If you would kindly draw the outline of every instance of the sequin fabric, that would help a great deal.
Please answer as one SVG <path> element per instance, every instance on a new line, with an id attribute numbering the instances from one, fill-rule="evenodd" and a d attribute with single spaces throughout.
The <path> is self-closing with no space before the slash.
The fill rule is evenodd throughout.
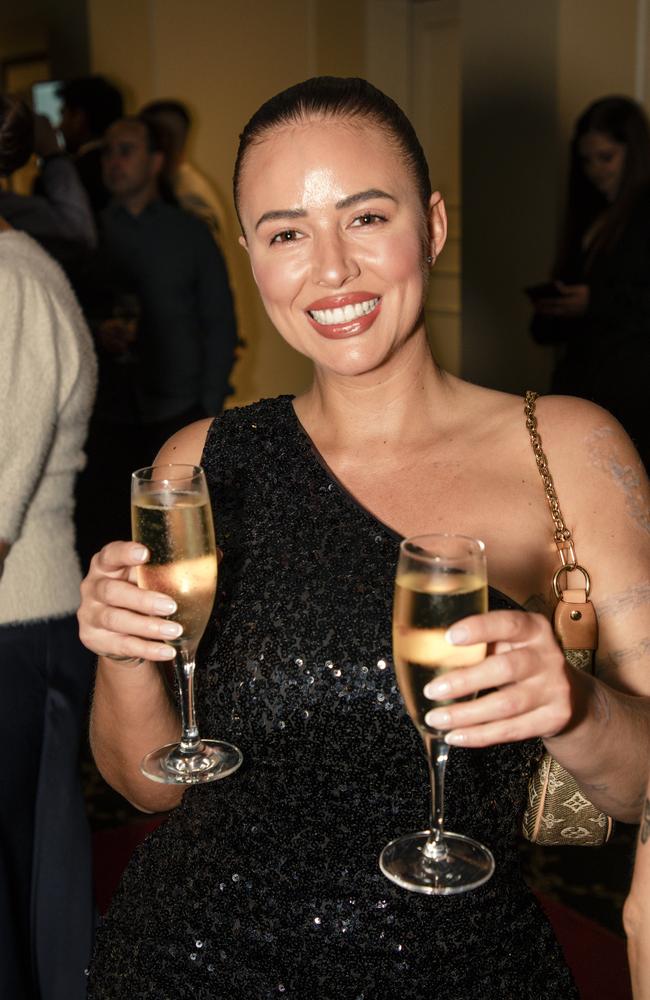
<path id="1" fill-rule="evenodd" d="M 391 604 L 399 538 L 347 495 L 323 465 L 296 418 L 289 396 L 227 412 L 211 426 L 203 457 L 212 496 L 218 541 L 224 552 L 214 615 L 202 644 L 198 670 L 197 709 L 202 735 L 228 739 L 242 748 L 246 761 L 235 777 L 187 791 L 183 802 L 135 853 L 100 930 L 89 978 L 90 1000 L 133 997 L 160 1000 L 422 1000 L 441 996 L 448 1000 L 567 1000 L 578 997 L 548 923 L 521 879 L 516 845 L 528 778 L 540 746 L 535 742 L 475 750 L 452 749 L 447 770 L 447 826 L 490 845 L 498 864 L 493 878 L 480 889 L 453 897 L 426 897 L 400 890 L 381 875 L 377 857 L 389 839 L 427 826 L 428 782 L 423 750 L 397 691 L 391 656 Z M 503 595 L 491 592 L 491 607 L 513 606 Z"/>

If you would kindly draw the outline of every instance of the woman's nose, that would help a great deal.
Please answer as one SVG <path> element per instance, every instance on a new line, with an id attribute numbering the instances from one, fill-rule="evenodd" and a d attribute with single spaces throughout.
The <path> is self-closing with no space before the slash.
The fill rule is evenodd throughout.
<path id="1" fill-rule="evenodd" d="M 342 237 L 339 233 L 322 234 L 314 241 L 313 278 L 315 283 L 323 286 L 339 288 L 360 274 L 360 268 L 357 262 L 353 249 Z"/>

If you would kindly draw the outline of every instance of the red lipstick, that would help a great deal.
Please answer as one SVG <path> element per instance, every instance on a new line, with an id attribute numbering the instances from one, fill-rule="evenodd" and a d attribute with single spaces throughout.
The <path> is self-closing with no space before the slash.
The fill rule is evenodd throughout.
<path id="1" fill-rule="evenodd" d="M 379 313 L 381 306 L 381 297 L 370 292 L 361 291 L 329 296 L 312 302 L 305 312 L 311 325 L 320 335 L 329 339 L 343 339 L 363 333 L 373 324 Z M 336 310 L 343 312 L 348 307 L 358 306 L 363 303 L 368 303 L 369 311 L 354 310 L 354 316 L 333 315 Z M 328 312 L 328 316 L 323 315 Z"/>

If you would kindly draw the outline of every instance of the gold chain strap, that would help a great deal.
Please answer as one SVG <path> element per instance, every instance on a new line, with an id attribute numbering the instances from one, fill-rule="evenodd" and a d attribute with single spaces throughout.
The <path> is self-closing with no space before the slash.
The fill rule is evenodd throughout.
<path id="1" fill-rule="evenodd" d="M 542 479 L 547 500 L 549 505 L 555 528 L 554 537 L 562 562 L 563 568 L 573 569 L 577 563 L 571 532 L 565 523 L 560 507 L 558 499 L 537 428 L 537 421 L 535 413 L 535 402 L 538 397 L 538 393 L 529 389 L 525 394 L 524 412 L 536 463 Z"/>

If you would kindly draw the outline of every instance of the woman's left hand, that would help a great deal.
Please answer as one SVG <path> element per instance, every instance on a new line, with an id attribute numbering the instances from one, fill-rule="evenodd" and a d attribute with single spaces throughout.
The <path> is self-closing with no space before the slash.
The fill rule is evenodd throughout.
<path id="1" fill-rule="evenodd" d="M 471 747 L 480 747 L 537 737 L 551 738 L 566 728 L 572 717 L 572 688 L 568 664 L 555 638 L 550 624 L 542 615 L 517 611 L 494 611 L 464 619 L 449 630 L 448 637 L 455 646 L 488 643 L 488 655 L 478 666 L 454 669 L 424 686 L 424 697 L 437 701 L 461 698 L 482 691 L 489 692 L 474 700 L 432 708 L 425 716 L 426 724 L 444 732 L 447 743 Z"/>

